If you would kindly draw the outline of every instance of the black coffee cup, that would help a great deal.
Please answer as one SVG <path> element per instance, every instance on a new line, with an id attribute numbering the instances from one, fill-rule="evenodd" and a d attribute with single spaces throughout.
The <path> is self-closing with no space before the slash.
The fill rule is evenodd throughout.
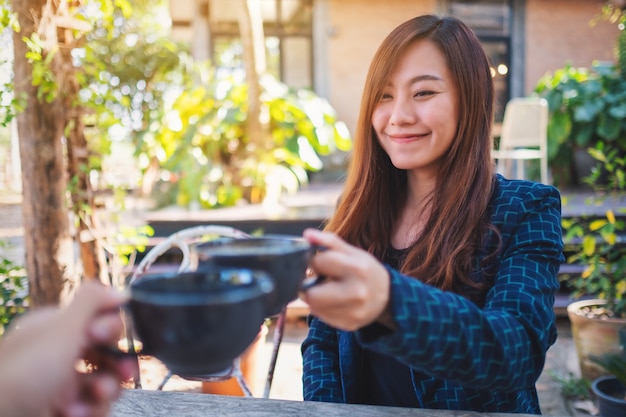
<path id="1" fill-rule="evenodd" d="M 204 268 L 194 272 L 145 275 L 130 284 L 130 299 L 127 308 L 132 320 L 132 327 L 142 345 L 141 354 L 154 356 L 163 362 L 174 374 L 191 376 L 221 373 L 233 366 L 234 361 L 255 339 L 266 316 L 266 297 L 274 289 L 273 281 L 265 272 L 239 268 Z"/>
<path id="2" fill-rule="evenodd" d="M 230 267 L 266 271 L 274 282 L 274 289 L 267 297 L 267 306 L 266 315 L 270 317 L 280 313 L 283 307 L 297 298 L 299 292 L 321 281 L 321 277 L 305 281 L 309 262 L 314 253 L 325 248 L 312 245 L 303 238 L 283 235 L 267 235 L 262 237 L 258 237 L 235 239 L 225 239 L 199 244 L 191 248 L 198 269 L 218 267 Z"/>

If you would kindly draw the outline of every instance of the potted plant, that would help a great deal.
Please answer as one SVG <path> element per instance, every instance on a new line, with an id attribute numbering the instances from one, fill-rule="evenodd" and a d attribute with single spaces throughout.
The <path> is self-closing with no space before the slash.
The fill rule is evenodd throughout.
<path id="1" fill-rule="evenodd" d="M 617 45 L 616 63 L 595 61 L 590 68 L 575 68 L 568 64 L 553 73 L 549 73 L 540 79 L 534 90 L 537 94 L 547 99 L 549 107 L 548 138 L 548 160 L 556 184 L 560 186 L 583 186 L 583 179 L 589 175 L 594 167 L 594 161 L 587 152 L 591 148 L 596 148 L 607 154 L 613 154 L 618 157 L 626 157 L 626 104 L 626 31 L 622 30 L 618 36 Z M 600 18 L 623 26 L 626 22 L 626 16 L 619 6 L 608 3 L 603 6 Z M 595 179 L 596 183 L 605 180 L 600 166 L 596 165 L 600 170 Z"/>
<path id="2" fill-rule="evenodd" d="M 600 356 L 592 356 L 591 360 L 607 371 L 609 375 L 600 377 L 593 381 L 591 388 L 596 398 L 600 417 L 626 416 L 626 327 L 622 327 L 619 332 L 620 340 L 620 349 L 613 352 L 606 353 Z"/>
<path id="3" fill-rule="evenodd" d="M 563 224 L 565 246 L 564 251 L 569 254 L 567 263 L 580 265 L 583 269 L 580 274 L 563 275 L 564 284 L 572 293 L 572 297 L 581 299 L 569 305 L 567 309 L 578 354 L 582 377 L 591 382 L 606 372 L 590 357 L 599 356 L 613 350 L 618 346 L 618 330 L 626 325 L 626 228 L 624 220 L 617 217 L 613 209 L 608 209 L 603 218 L 583 218 L 563 219 Z M 602 203 L 607 195 L 620 196 L 626 189 L 626 158 L 616 156 L 615 150 L 606 153 L 601 143 L 590 151 L 590 155 L 599 162 L 600 169 L 596 167 L 589 176 L 584 179 L 596 192 L 596 197 L 589 204 Z M 604 182 L 599 184 L 596 180 L 601 174 L 604 178 Z"/>
<path id="4" fill-rule="evenodd" d="M 581 274 L 563 274 L 564 286 L 570 290 L 572 297 L 580 300 L 568 305 L 568 314 L 572 327 L 572 331 L 578 354 L 582 377 L 590 382 L 606 372 L 589 358 L 601 355 L 618 347 L 618 330 L 626 324 L 626 227 L 623 218 L 616 217 L 615 213 L 610 207 L 602 218 L 584 217 L 563 220 L 564 240 L 565 244 L 564 252 L 569 255 L 567 259 L 569 264 L 579 265 L 582 269 Z M 606 196 L 619 197 L 626 191 L 626 157 L 620 153 L 620 149 L 626 149 L 621 141 L 617 142 L 620 146 L 608 146 L 602 141 L 598 141 L 594 147 L 588 149 L 589 155 L 599 163 L 584 180 L 595 191 L 595 195 L 588 204 L 600 204 L 606 201 Z M 616 213 L 623 215 L 624 208 Z"/>
<path id="5" fill-rule="evenodd" d="M 622 157 L 626 154 L 626 124 L 622 122 L 626 117 L 626 79 L 619 65 L 603 62 L 594 62 L 591 68 L 575 68 L 569 65 L 543 77 L 534 91 L 547 100 L 549 108 L 548 137 L 548 160 L 556 184 L 562 187 L 583 185 L 583 179 L 589 175 L 595 163 L 587 149 L 599 147 L 606 153 L 614 152 Z"/>
<path id="6" fill-rule="evenodd" d="M 603 218 L 593 218 L 585 217 L 569 219 L 563 219 L 564 240 L 565 244 L 564 251 L 569 254 L 567 260 L 569 264 L 580 265 L 583 271 L 579 274 L 563 274 L 564 286 L 570 290 L 572 297 L 579 300 L 570 304 L 567 310 L 577 351 L 582 377 L 590 382 L 606 373 L 592 358 L 614 350 L 618 344 L 618 330 L 626 325 L 626 228 L 624 220 L 617 217 L 613 209 L 608 209 Z M 616 158 L 614 152 L 606 154 L 600 144 L 596 149 L 590 153 L 600 164 L 602 170 L 595 168 L 590 176 L 584 179 L 596 190 L 597 196 L 589 204 L 602 203 L 607 195 L 605 188 L 593 180 L 599 175 L 603 175 L 613 197 L 622 195 L 626 188 L 626 158 Z"/>
<path id="7" fill-rule="evenodd" d="M 571 253 L 568 257 L 568 263 L 581 265 L 583 271 L 579 274 L 569 274 L 563 276 L 565 287 L 572 291 L 572 297 L 579 300 L 569 304 L 567 311 L 571 324 L 573 337 L 577 350 L 582 377 L 590 382 L 606 373 L 598 365 L 591 360 L 591 356 L 599 356 L 612 350 L 618 345 L 618 330 L 626 325 L 626 248 L 621 236 L 625 229 L 624 221 L 617 218 L 612 210 L 607 210 L 605 218 L 591 219 L 563 219 L 565 251 Z"/>

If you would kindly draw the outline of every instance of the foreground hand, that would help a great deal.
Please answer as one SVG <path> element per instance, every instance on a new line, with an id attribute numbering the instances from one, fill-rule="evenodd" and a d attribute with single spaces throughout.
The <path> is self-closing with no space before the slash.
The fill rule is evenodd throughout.
<path id="1" fill-rule="evenodd" d="M 21 416 L 62 416 L 75 417 L 107 415 L 111 404 L 121 393 L 120 383 L 134 376 L 137 371 L 135 362 L 131 360 L 115 360 L 97 353 L 93 347 L 103 344 L 115 344 L 122 334 L 123 326 L 118 307 L 126 300 L 126 295 L 95 282 L 87 282 L 82 284 L 74 299 L 65 309 L 45 308 L 28 313 L 16 321 L 10 330 L 0 341 L 0 414 L 4 417 Z M 76 367 L 80 359 L 88 359 L 94 371 L 89 373 L 81 372 Z"/>
<path id="2" fill-rule="evenodd" d="M 363 250 L 350 245 L 334 234 L 313 229 L 306 229 L 303 235 L 311 244 L 325 246 L 327 250 L 317 253 L 311 261 L 310 266 L 316 273 L 327 276 L 327 280 L 321 284 L 316 285 L 301 293 L 300 297 L 309 305 L 311 313 L 329 325 L 342 330 L 353 331 L 372 323 L 382 317 L 386 311 L 389 300 L 389 291 L 390 282 L 389 273 L 381 263 L 370 254 Z"/>

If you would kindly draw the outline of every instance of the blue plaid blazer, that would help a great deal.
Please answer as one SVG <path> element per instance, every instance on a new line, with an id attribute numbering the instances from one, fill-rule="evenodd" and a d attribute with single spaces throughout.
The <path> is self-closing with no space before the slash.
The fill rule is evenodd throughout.
<path id="1" fill-rule="evenodd" d="M 309 318 L 309 332 L 302 345 L 304 400 L 347 403 L 363 403 L 360 386 L 361 382 L 363 349 L 368 349 L 392 356 L 410 368 L 415 395 L 422 408 L 541 414 L 535 384 L 543 369 L 547 350 L 557 338 L 553 306 L 555 293 L 558 288 L 557 271 L 564 260 L 561 224 L 561 204 L 559 192 L 553 187 L 526 181 L 508 180 L 498 175 L 496 189 L 490 205 L 493 223 L 501 233 L 501 250 L 493 265 L 492 283 L 481 302 L 475 303 L 462 296 L 434 288 L 389 267 L 391 281 L 390 306 L 398 328 L 393 332 L 375 323 L 355 332 L 338 331 L 314 317 Z"/>

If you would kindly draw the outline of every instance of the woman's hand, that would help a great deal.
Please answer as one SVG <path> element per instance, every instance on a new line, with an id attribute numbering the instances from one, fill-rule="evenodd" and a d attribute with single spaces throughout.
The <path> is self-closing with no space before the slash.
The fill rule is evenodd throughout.
<path id="1" fill-rule="evenodd" d="M 118 307 L 127 300 L 127 296 L 109 287 L 93 282 L 87 282 L 82 284 L 71 303 L 65 309 L 45 308 L 30 312 L 16 321 L 7 334 L 0 340 L 0 415 L 7 417 L 18 416 L 48 416 L 87 417 L 106 416 L 112 403 L 121 393 L 121 383 L 136 375 L 136 364 L 132 359 L 118 360 L 98 353 L 96 346 L 104 344 L 116 344 L 122 334 L 123 326 Z M 82 372 L 76 367 L 81 359 L 87 359 L 94 372 Z"/>
<path id="2" fill-rule="evenodd" d="M 342 330 L 354 331 L 382 318 L 387 316 L 386 311 L 388 306 L 390 294 L 390 282 L 389 273 L 381 263 L 370 254 L 347 243 L 334 234 L 313 229 L 306 229 L 302 235 L 312 244 L 324 246 L 328 249 L 315 254 L 309 265 L 316 273 L 328 277 L 323 283 L 316 285 L 301 293 L 299 297 L 309 305 L 311 313 L 329 325 Z"/>

